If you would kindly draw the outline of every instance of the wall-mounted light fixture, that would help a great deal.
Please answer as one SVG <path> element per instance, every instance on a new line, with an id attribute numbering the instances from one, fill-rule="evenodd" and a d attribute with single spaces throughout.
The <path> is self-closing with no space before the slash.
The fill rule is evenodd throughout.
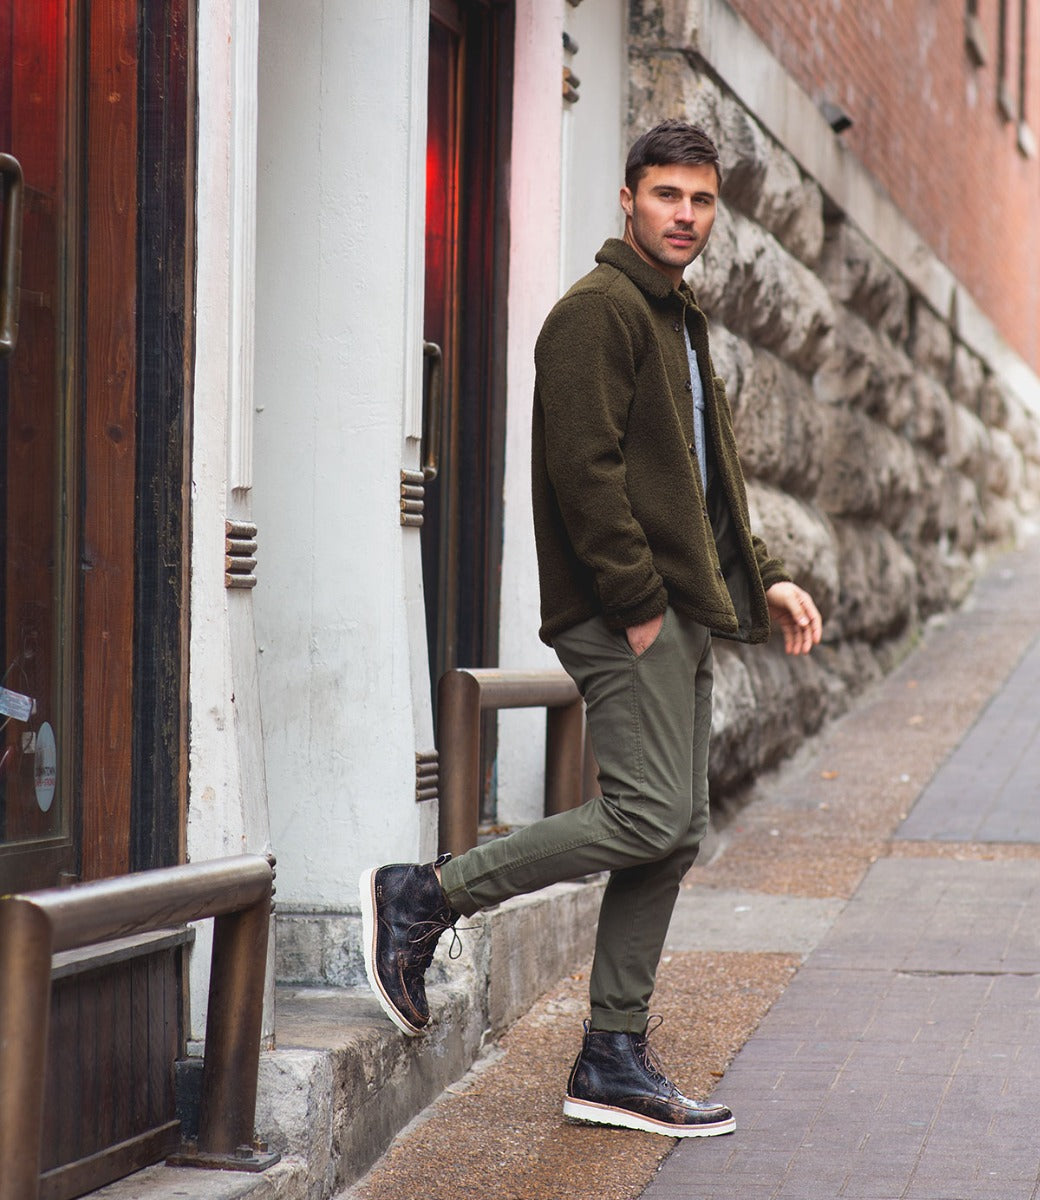
<path id="1" fill-rule="evenodd" d="M 853 125 L 853 119 L 838 105 L 830 101 L 824 100 L 819 105 L 820 112 L 836 134 L 841 134 Z"/>

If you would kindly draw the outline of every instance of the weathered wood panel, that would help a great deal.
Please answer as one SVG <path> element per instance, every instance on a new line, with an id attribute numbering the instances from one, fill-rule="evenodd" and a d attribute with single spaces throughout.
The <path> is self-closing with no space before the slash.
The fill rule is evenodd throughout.
<path id="1" fill-rule="evenodd" d="M 81 971 L 69 967 L 53 984 L 44 1117 L 41 1198 L 67 1200 L 164 1156 L 177 1142 L 179 1128 L 175 1113 L 174 1064 L 183 1051 L 180 1011 L 182 947 L 167 942 L 156 951 L 147 943 L 121 960 L 98 967 L 86 960 Z"/>

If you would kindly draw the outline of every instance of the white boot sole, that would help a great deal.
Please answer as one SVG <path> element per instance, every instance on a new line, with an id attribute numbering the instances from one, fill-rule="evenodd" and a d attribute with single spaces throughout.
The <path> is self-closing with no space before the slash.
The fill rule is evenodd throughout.
<path id="1" fill-rule="evenodd" d="M 639 1115 L 630 1111 L 590 1101 L 582 1101 L 567 1097 L 564 1102 L 563 1112 L 566 1119 L 579 1123 L 610 1126 L 648 1132 L 673 1137 L 708 1137 L 732 1133 L 736 1127 L 735 1118 L 703 1125 L 688 1125 L 678 1126 Z"/>
<path id="2" fill-rule="evenodd" d="M 375 952 L 377 929 L 374 889 L 374 877 L 378 868 L 372 868 L 362 872 L 359 883 L 359 894 L 363 929 L 362 933 L 363 951 L 366 975 L 371 988 L 383 1011 L 404 1034 L 410 1037 L 418 1037 L 425 1031 L 409 1023 L 398 1011 L 384 991 L 375 969 Z"/>

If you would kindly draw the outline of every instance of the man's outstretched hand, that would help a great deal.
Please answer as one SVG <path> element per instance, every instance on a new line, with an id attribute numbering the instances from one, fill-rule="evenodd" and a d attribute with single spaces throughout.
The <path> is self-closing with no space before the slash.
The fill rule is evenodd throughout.
<path id="1" fill-rule="evenodd" d="M 783 630 L 785 649 L 788 654 L 808 654 L 814 646 L 820 642 L 822 631 L 822 618 L 809 594 L 792 582 L 784 581 L 773 585 L 765 592 L 771 619 Z"/>

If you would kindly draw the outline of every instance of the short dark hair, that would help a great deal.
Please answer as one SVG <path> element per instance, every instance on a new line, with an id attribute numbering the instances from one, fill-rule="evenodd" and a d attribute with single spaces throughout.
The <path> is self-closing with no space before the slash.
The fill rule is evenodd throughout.
<path id="1" fill-rule="evenodd" d="M 625 169 L 625 185 L 633 194 L 648 167 L 674 164 L 693 165 L 709 164 L 714 166 L 720 188 L 722 179 L 718 148 L 701 127 L 676 119 L 668 119 L 641 135 L 632 146 L 627 157 Z"/>

